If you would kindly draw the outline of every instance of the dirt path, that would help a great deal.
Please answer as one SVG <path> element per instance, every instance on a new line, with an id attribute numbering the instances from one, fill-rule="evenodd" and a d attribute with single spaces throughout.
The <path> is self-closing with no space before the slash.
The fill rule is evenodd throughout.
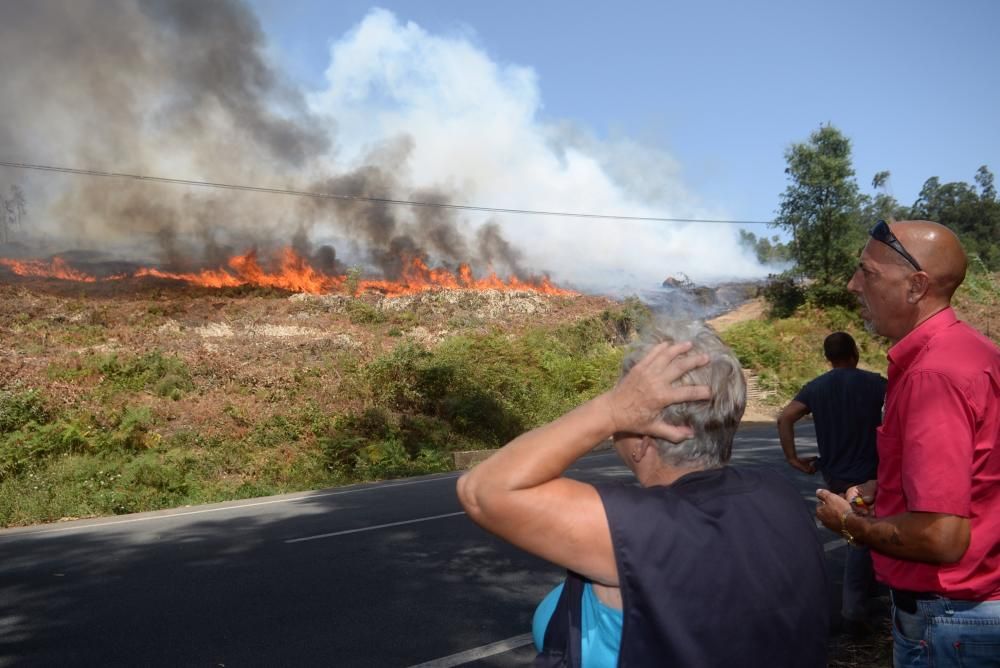
<path id="1" fill-rule="evenodd" d="M 773 425 L 777 416 L 776 408 L 766 405 L 761 401 L 755 378 L 748 370 L 744 370 L 748 386 L 748 399 L 747 406 L 741 425 L 746 426 L 765 423 Z M 717 332 L 721 333 L 736 323 L 763 318 L 766 310 L 766 304 L 763 298 L 755 298 L 716 318 L 707 321 Z"/>

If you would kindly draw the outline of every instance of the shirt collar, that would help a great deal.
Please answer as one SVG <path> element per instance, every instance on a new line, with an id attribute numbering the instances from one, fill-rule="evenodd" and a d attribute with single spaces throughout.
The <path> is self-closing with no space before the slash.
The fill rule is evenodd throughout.
<path id="1" fill-rule="evenodd" d="M 918 325 L 890 348 L 887 355 L 890 363 L 904 370 L 911 364 L 918 354 L 936 334 L 957 322 L 957 318 L 952 308 L 949 306 Z"/>

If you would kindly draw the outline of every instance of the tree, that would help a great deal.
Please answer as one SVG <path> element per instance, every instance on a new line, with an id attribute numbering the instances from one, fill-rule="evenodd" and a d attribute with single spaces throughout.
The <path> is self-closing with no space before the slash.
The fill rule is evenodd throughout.
<path id="1" fill-rule="evenodd" d="M 856 263 L 857 251 L 863 239 L 863 225 L 860 220 L 861 200 L 851 160 L 850 141 L 838 130 L 828 123 L 812 133 L 807 142 L 794 144 L 784 153 L 787 163 L 786 172 L 790 182 L 781 198 L 779 214 L 773 225 L 786 229 L 792 236 L 791 254 L 798 273 L 831 286 L 837 284 L 845 285 Z"/>
<path id="2" fill-rule="evenodd" d="M 790 245 L 781 242 L 779 235 L 774 235 L 769 239 L 764 236 L 758 237 L 753 233 L 742 229 L 739 230 L 741 246 L 753 251 L 759 263 L 764 264 L 775 264 L 787 262 L 790 258 Z"/>
<path id="3" fill-rule="evenodd" d="M 933 220 L 949 227 L 960 237 L 969 255 L 977 255 L 992 272 L 1000 269 L 1000 203 L 997 199 L 993 175 L 985 165 L 976 172 L 975 181 L 980 190 L 965 182 L 953 182 L 942 184 L 937 176 L 926 180 L 910 212 L 912 217 Z"/>
<path id="4" fill-rule="evenodd" d="M 889 192 L 889 182 L 891 175 L 889 171 L 880 171 L 872 178 L 872 186 L 876 192 L 874 196 L 863 194 L 859 195 L 860 209 L 860 220 L 863 228 L 866 226 L 870 227 L 876 221 L 880 219 L 887 220 L 898 220 L 908 218 L 910 212 L 908 208 L 901 205 Z"/>
<path id="5" fill-rule="evenodd" d="M 994 184 L 994 177 L 986 165 L 981 165 L 977 171 L 975 178 L 976 183 L 980 186 L 981 191 L 980 200 L 992 201 L 996 199 L 996 190 Z"/>

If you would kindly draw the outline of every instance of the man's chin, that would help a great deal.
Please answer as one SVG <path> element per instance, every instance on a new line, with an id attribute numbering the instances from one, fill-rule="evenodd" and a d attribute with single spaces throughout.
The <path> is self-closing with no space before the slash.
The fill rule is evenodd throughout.
<path id="1" fill-rule="evenodd" d="M 874 322 L 870 319 L 866 317 L 862 313 L 863 322 L 865 330 L 871 335 L 879 335 Z"/>

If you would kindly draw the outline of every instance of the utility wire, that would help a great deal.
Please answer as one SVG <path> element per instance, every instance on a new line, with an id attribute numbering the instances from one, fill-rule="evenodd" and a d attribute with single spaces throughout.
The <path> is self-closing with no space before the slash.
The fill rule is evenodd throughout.
<path id="1" fill-rule="evenodd" d="M 774 221 L 761 221 L 635 216 L 491 207 L 463 204 L 454 204 L 317 192 L 192 180 L 75 168 L 34 164 L 0 160 L 0 165 L 20 169 L 126 179 L 192 186 L 327 199 L 422 207 L 430 207 L 447 209 L 525 215 L 532 215 L 634 221 L 756 225 L 772 224 Z"/>

